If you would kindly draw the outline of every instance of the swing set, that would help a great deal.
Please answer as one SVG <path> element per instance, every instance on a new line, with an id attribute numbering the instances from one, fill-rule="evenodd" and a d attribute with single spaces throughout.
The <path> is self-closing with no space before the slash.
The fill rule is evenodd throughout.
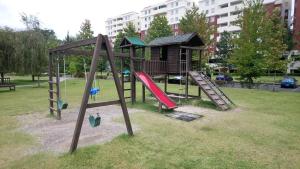
<path id="1" fill-rule="evenodd" d="M 121 106 L 127 130 L 128 135 L 132 136 L 133 133 L 129 116 L 125 100 L 122 89 L 121 84 L 117 71 L 115 67 L 115 56 L 126 56 L 129 54 L 121 53 L 113 53 L 112 48 L 108 39 L 106 35 L 99 34 L 96 38 L 78 41 L 63 45 L 57 47 L 49 50 L 49 67 L 48 71 L 49 75 L 49 105 L 50 114 L 54 115 L 54 112 L 57 112 L 57 119 L 61 119 L 61 110 L 68 108 L 68 103 L 61 99 L 60 88 L 59 63 L 60 59 L 66 56 L 82 56 L 84 57 L 93 56 L 89 72 L 87 75 L 86 70 L 86 66 L 85 64 L 86 82 L 85 87 L 81 103 L 77 120 L 70 149 L 71 153 L 75 151 L 77 148 L 78 143 L 84 118 L 85 117 L 86 109 L 105 106 L 118 104 Z M 100 93 L 100 86 L 96 87 L 96 77 L 95 75 L 97 66 L 99 62 L 100 56 L 102 57 L 106 56 L 109 61 L 115 84 L 119 99 L 117 100 L 103 102 L 93 103 L 89 103 L 90 96 L 95 98 L 96 95 Z M 100 125 L 101 121 L 101 118 L 98 113 L 96 116 L 89 115 L 89 122 L 92 127 L 96 127 Z M 56 74 L 56 82 L 53 81 L 53 76 L 56 71 L 52 68 L 56 61 L 58 68 Z M 94 50 L 84 50 L 80 47 L 84 46 L 94 46 Z M 54 94 L 56 94 L 57 100 L 57 108 L 54 107 L 55 100 L 54 99 Z M 65 81 L 65 83 L 65 93 L 67 86 Z"/>

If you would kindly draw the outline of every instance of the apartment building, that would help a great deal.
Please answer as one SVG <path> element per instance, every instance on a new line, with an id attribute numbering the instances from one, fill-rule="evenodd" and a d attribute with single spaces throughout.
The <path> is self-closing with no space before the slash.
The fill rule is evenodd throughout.
<path id="1" fill-rule="evenodd" d="M 105 23 L 106 27 L 106 32 L 111 42 L 114 43 L 117 34 L 125 28 L 130 21 L 136 26 L 136 30 L 140 33 L 141 38 L 144 39 L 146 35 L 151 23 L 156 15 L 163 15 L 167 18 L 169 23 L 172 28 L 175 36 L 180 32 L 178 25 L 180 19 L 184 16 L 185 12 L 193 6 L 194 1 L 190 0 L 167 0 L 167 1 L 146 7 L 139 13 L 135 12 L 131 12 L 117 16 L 112 18 L 108 18 Z"/>
<path id="2" fill-rule="evenodd" d="M 299 54 L 300 52 L 300 0 L 294 0 L 294 11 L 293 20 L 294 18 L 293 27 L 294 40 L 296 43 L 295 47 L 294 49 L 298 51 Z"/>
<path id="3" fill-rule="evenodd" d="M 216 38 L 217 42 L 220 38 L 220 34 L 225 31 L 233 33 L 237 33 L 242 29 L 234 24 L 236 23 L 236 22 L 238 18 L 239 14 L 241 14 L 242 10 L 245 6 L 244 5 L 243 0 L 201 0 L 198 2 L 201 12 L 202 12 L 206 14 L 211 24 L 217 26 L 217 34 L 211 38 Z M 292 0 L 266 0 L 262 3 L 264 3 L 266 10 L 270 13 L 276 8 L 278 7 L 281 11 L 282 18 L 286 19 L 287 25 L 290 25 L 292 20 L 291 17 L 292 17 L 291 8 L 291 4 Z"/>
<path id="4" fill-rule="evenodd" d="M 167 0 L 167 1 L 157 4 L 146 7 L 141 11 L 140 16 L 140 20 L 141 38 L 144 39 L 147 34 L 147 30 L 149 29 L 150 25 L 156 15 L 165 15 L 168 20 L 169 25 L 171 26 L 174 33 L 174 35 L 176 35 L 180 32 L 179 27 L 178 25 L 181 18 L 185 15 L 186 11 L 192 7 L 194 3 L 192 0 Z"/>
<path id="5" fill-rule="evenodd" d="M 105 25 L 106 32 L 111 42 L 114 43 L 117 33 L 123 31 L 124 28 L 131 22 L 135 25 L 136 29 L 136 30 L 140 31 L 139 20 L 139 13 L 135 12 L 127 12 L 129 13 L 122 14 L 118 16 L 112 18 L 108 18 L 105 22 L 106 27 Z"/>

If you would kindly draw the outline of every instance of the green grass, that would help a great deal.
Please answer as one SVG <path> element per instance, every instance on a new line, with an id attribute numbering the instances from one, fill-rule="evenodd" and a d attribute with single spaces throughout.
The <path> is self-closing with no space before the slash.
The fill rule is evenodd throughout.
<path id="1" fill-rule="evenodd" d="M 274 77 L 272 76 L 261 76 L 261 77 L 254 79 L 253 79 L 255 83 L 273 83 L 274 81 Z M 276 76 L 275 78 L 275 82 L 277 83 L 281 83 L 280 82 L 283 78 L 283 76 Z M 291 76 L 294 77 L 298 82 L 299 83 L 300 81 L 300 76 Z M 234 81 L 240 81 L 238 76 L 233 76 Z M 213 74 L 212 79 L 215 79 L 216 75 L 214 75 Z"/>
<path id="2" fill-rule="evenodd" d="M 26 168 L 30 169 L 35 168 L 78 168 L 82 169 L 87 168 L 185 168 L 260 168 L 299 168 L 300 164 L 300 105 L 300 93 L 273 92 L 243 89 L 223 89 L 238 106 L 236 112 L 230 111 L 223 113 L 216 113 L 214 118 L 209 121 L 196 121 L 188 123 L 168 118 L 158 112 L 154 101 L 147 100 L 147 104 L 141 103 L 141 85 L 137 85 L 138 97 L 138 103 L 134 105 L 128 104 L 129 107 L 141 108 L 147 111 L 131 114 L 131 121 L 139 126 L 141 130 L 135 133 L 135 137 L 129 137 L 124 134 L 103 145 L 95 145 L 79 149 L 74 155 L 66 154 L 58 156 L 47 152 L 31 155 L 25 153 L 37 144 L 36 139 L 17 130 L 18 126 L 16 115 L 40 112 L 47 116 L 48 98 L 47 85 L 43 84 L 42 88 L 19 88 L 14 92 L 0 91 L 0 168 Z M 84 86 L 84 80 L 73 80 L 68 82 L 68 91 L 66 99 L 72 108 L 78 107 L 81 99 Z M 101 80 L 101 97 L 97 97 L 98 101 L 116 99 L 113 82 L 109 80 Z M 202 107 L 215 108 L 209 101 L 192 101 L 191 103 Z M 179 91 L 177 85 L 169 85 L 169 91 Z M 190 87 L 190 93 L 197 93 L 197 87 Z"/>

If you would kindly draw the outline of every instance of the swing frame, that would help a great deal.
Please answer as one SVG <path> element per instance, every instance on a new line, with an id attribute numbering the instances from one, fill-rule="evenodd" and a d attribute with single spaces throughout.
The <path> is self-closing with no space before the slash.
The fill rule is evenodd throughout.
<path id="1" fill-rule="evenodd" d="M 115 65 L 115 56 L 128 56 L 124 53 L 113 53 L 112 48 L 108 39 L 107 35 L 99 34 L 97 37 L 85 40 L 83 40 L 63 45 L 57 47 L 49 50 L 49 81 L 50 113 L 53 114 L 54 112 L 53 106 L 54 104 L 53 97 L 54 99 L 53 85 L 53 81 L 52 77 L 53 73 L 53 56 L 63 57 L 68 55 L 93 56 L 89 74 L 88 75 L 82 100 L 76 124 L 69 152 L 73 153 L 77 148 L 78 143 L 84 118 L 85 117 L 86 109 L 90 108 L 106 106 L 111 105 L 120 104 L 123 114 L 127 130 L 128 135 L 133 136 L 132 128 L 125 100 L 123 93 L 121 84 Z M 91 89 L 94 79 L 95 72 L 100 59 L 100 55 L 101 57 L 107 56 L 110 65 L 118 95 L 119 100 L 108 101 L 104 102 L 94 103 L 88 103 Z M 56 89 L 57 99 L 60 96 L 59 75 L 56 76 L 57 81 L 56 85 Z M 94 50 L 90 51 L 79 49 L 73 49 L 78 47 L 87 46 L 91 46 L 89 45 L 95 46 Z M 61 119 L 61 111 L 57 110 L 58 119 Z"/>

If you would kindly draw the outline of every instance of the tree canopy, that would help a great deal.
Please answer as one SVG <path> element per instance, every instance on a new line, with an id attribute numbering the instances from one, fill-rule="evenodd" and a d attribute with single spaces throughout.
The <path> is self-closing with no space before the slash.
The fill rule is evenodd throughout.
<path id="1" fill-rule="evenodd" d="M 155 16 L 149 27 L 148 32 L 146 37 L 146 41 L 149 42 L 155 39 L 156 38 L 168 36 L 171 36 L 173 33 L 171 27 L 169 26 L 167 18 L 163 15 L 157 15 L 159 16 Z"/>
<path id="2" fill-rule="evenodd" d="M 214 25 L 210 24 L 209 25 L 209 21 L 204 13 L 200 13 L 199 8 L 194 5 L 193 6 L 190 10 L 187 10 L 185 14 L 180 20 L 179 26 L 180 30 L 184 33 L 197 32 L 199 36 L 203 39 L 205 44 L 208 46 L 209 46 L 215 41 L 210 37 L 216 32 L 216 28 Z"/>

